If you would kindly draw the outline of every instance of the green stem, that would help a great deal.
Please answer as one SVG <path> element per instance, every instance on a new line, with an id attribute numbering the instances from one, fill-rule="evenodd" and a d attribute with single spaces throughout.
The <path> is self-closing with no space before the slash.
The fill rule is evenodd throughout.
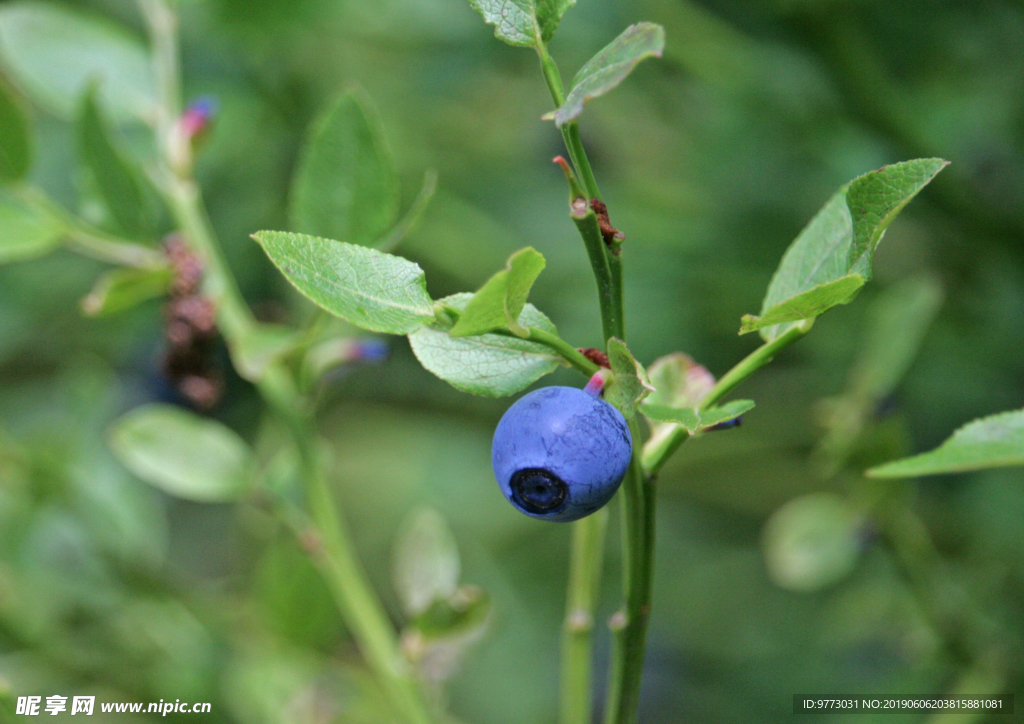
<path id="1" fill-rule="evenodd" d="M 421 689 L 399 649 L 397 638 L 382 604 L 376 596 L 355 553 L 348 531 L 336 508 L 318 453 L 318 442 L 308 401 L 301 395 L 289 370 L 281 364 L 272 364 L 257 385 L 261 394 L 286 424 L 299 452 L 307 505 L 322 545 L 317 560 L 337 601 L 342 614 L 367 663 L 410 724 L 431 724 L 433 718 Z M 179 228 L 192 248 L 204 260 L 204 291 L 216 301 L 219 325 L 230 347 L 236 347 L 256 323 L 226 263 L 202 203 L 198 187 L 190 177 L 191 161 L 189 142 L 177 132 L 176 113 L 180 108 L 175 15 L 159 0 L 142 0 L 153 38 L 155 72 L 161 99 L 157 133 L 166 164 L 159 174 L 160 185 Z"/>
<path id="2" fill-rule="evenodd" d="M 670 455 L 687 437 L 687 431 L 679 425 L 670 434 L 658 439 L 653 449 L 641 453 L 635 448 L 633 463 L 623 485 L 622 512 L 625 607 L 613 617 L 611 624 L 615 636 L 607 701 L 604 720 L 606 724 L 634 724 L 637 719 L 648 623 L 650 614 L 655 525 L 655 497 L 654 476 Z M 793 343 L 810 329 L 810 321 L 792 328 L 753 352 L 722 377 L 702 404 L 702 408 L 710 407 L 758 369 L 769 362 L 778 351 Z M 632 439 L 640 441 L 639 428 L 635 419 L 631 423 Z M 621 286 L 621 273 L 618 277 Z"/>
<path id="3" fill-rule="evenodd" d="M 109 264 L 146 269 L 155 269 L 167 266 L 168 260 L 161 251 L 109 234 L 92 226 L 76 216 L 70 214 L 40 191 L 32 186 L 14 185 L 9 190 L 14 194 L 22 198 L 26 203 L 39 208 L 59 221 L 63 227 L 64 243 L 65 247 L 74 252 Z"/>
<path id="4" fill-rule="evenodd" d="M 608 514 L 607 507 L 573 525 L 567 604 L 562 636 L 561 684 L 560 701 L 560 721 L 564 724 L 592 724 L 592 641 L 594 622 L 594 612 L 598 598 Z"/>
<path id="5" fill-rule="evenodd" d="M 555 61 L 549 54 L 545 45 L 541 42 L 539 42 L 537 49 L 541 64 L 542 72 L 548 89 L 556 108 L 564 104 L 564 94 L 560 71 Z"/>
<path id="6" fill-rule="evenodd" d="M 623 483 L 622 499 L 624 572 L 623 577 L 625 605 L 613 618 L 614 645 L 605 715 L 606 724 L 631 724 L 636 721 L 650 610 L 653 563 L 655 493 L 652 477 L 646 474 L 640 461 L 640 428 L 635 418 L 630 421 L 631 434 L 635 442 L 632 462 Z M 595 214 L 586 199 L 573 199 L 571 215 L 584 241 L 598 288 L 604 341 L 614 336 L 625 340 L 622 259 L 607 248 Z M 563 724 L 588 721 L 590 713 L 589 679 L 592 637 L 588 628 L 563 636 L 563 686 L 561 711 Z M 570 604 L 565 630 L 572 631 L 573 619 L 583 620 L 585 615 L 592 617 L 595 600 L 587 594 L 596 589 L 596 581 L 602 566 L 602 549 L 593 546 L 577 555 L 574 545 L 568 597 Z M 578 125 L 573 121 L 562 126 L 561 130 L 568 152 L 590 198 L 600 199 L 600 193 L 580 137 Z M 560 75 L 544 46 L 538 47 L 545 79 L 555 105 L 564 103 Z M 586 519 L 575 524 L 574 539 L 582 547 L 591 534 Z M 589 604 L 584 608 L 573 603 Z"/>
<path id="7" fill-rule="evenodd" d="M 401 654 L 391 622 L 370 584 L 366 573 L 357 556 L 347 527 L 339 514 L 319 457 L 318 449 L 320 441 L 308 409 L 296 402 L 301 398 L 287 370 L 279 366 L 272 366 L 258 385 L 264 397 L 287 424 L 299 451 L 306 501 L 319 543 L 311 553 L 327 584 L 369 667 L 377 675 L 406 720 L 414 724 L 431 724 L 432 718 L 411 667 Z"/>
<path id="8" fill-rule="evenodd" d="M 625 340 L 625 331 L 623 270 L 622 249 L 617 244 L 615 248 L 607 250 L 607 255 L 612 292 L 612 304 L 615 316 L 618 321 L 618 332 L 617 336 L 621 339 Z"/>
<path id="9" fill-rule="evenodd" d="M 581 139 L 577 121 L 572 121 L 563 125 L 561 129 L 564 141 L 579 175 L 590 198 L 601 199 L 601 195 L 590 163 Z"/>
<path id="10" fill-rule="evenodd" d="M 598 372 L 601 368 L 585 356 L 576 348 L 556 335 L 534 327 L 527 327 L 528 339 L 543 345 L 547 347 L 557 354 L 567 363 L 585 375 L 589 377 Z M 516 339 L 524 339 L 508 329 L 495 329 L 488 333 Z M 443 305 L 444 313 L 455 321 L 461 316 L 461 311 L 449 305 Z"/>
<path id="11" fill-rule="evenodd" d="M 605 724 L 634 724 L 637 720 L 645 654 L 647 629 L 650 616 L 653 576 L 655 525 L 655 492 L 654 478 L 644 472 L 640 461 L 639 445 L 635 445 L 632 463 L 624 481 L 621 508 L 622 514 L 624 607 L 613 616 L 609 623 L 614 638 L 604 719 Z M 629 423 L 633 440 L 640 441 L 640 428 L 634 417 Z"/>
<path id="12" fill-rule="evenodd" d="M 621 260 L 615 282 L 609 263 L 609 254 L 599 227 L 596 215 L 589 207 L 588 199 L 572 199 L 571 216 L 584 241 L 598 287 L 605 344 L 612 335 L 624 340 L 624 327 L 622 315 L 616 311 L 621 307 Z M 599 189 L 580 137 L 577 125 L 575 121 L 562 126 L 561 130 L 566 147 L 577 173 L 581 178 L 589 198 L 601 199 Z M 560 107 L 564 102 L 563 88 L 559 69 L 543 43 L 539 42 L 537 48 L 545 81 L 555 105 Z"/>
<path id="13" fill-rule="evenodd" d="M 402 711 L 407 721 L 417 724 L 429 724 L 432 719 L 419 687 L 400 652 L 397 640 L 384 608 L 376 597 L 356 556 L 346 526 L 337 512 L 315 448 L 317 437 L 310 422 L 301 413 L 304 407 L 302 398 L 287 370 L 279 365 L 271 365 L 258 385 L 260 392 L 276 412 L 286 420 L 294 442 L 299 450 L 308 508 L 322 543 L 319 564 L 365 659 Z M 233 348 L 255 322 L 223 260 L 203 211 L 196 186 L 189 181 L 177 179 L 168 200 L 183 233 L 204 262 L 206 291 L 218 304 L 218 323 Z"/>
<path id="14" fill-rule="evenodd" d="M 530 340 L 545 345 L 557 353 L 567 362 L 580 372 L 589 377 L 599 371 L 600 367 L 582 354 L 579 350 L 557 336 L 542 330 L 530 327 L 528 331 Z"/>
<path id="15" fill-rule="evenodd" d="M 570 575 L 567 594 L 568 607 L 562 643 L 561 724 L 573 724 L 590 721 L 592 705 L 591 689 L 593 632 L 592 626 L 584 627 L 578 626 L 578 622 L 593 619 L 597 601 L 596 593 L 603 565 L 604 547 L 596 544 L 591 526 L 599 525 L 591 521 L 596 515 L 573 523 L 574 548 L 570 563 Z M 621 319 L 616 315 L 615 292 L 607 263 L 605 247 L 595 213 L 583 198 L 573 200 L 571 217 L 583 237 L 597 285 L 604 341 L 621 334 Z"/>
<path id="16" fill-rule="evenodd" d="M 621 289 L 617 289 L 609 264 L 608 255 L 596 214 L 589 206 L 585 199 L 575 199 L 572 204 L 570 217 L 575 224 L 583 240 L 590 261 L 597 286 L 603 333 L 605 345 L 610 337 L 623 338 L 624 325 L 618 312 Z"/>
<path id="17" fill-rule="evenodd" d="M 167 259 L 160 251 L 142 246 L 129 241 L 117 239 L 76 226 L 68 229 L 64 244 L 67 249 L 79 254 L 105 263 L 141 269 L 159 269 L 167 266 Z"/>
<path id="18" fill-rule="evenodd" d="M 770 362 L 778 352 L 794 343 L 808 332 L 812 326 L 813 320 L 806 320 L 789 329 L 774 339 L 764 344 L 742 360 L 719 379 L 707 397 L 702 401 L 701 409 L 707 409 L 711 407 L 757 370 Z"/>
<path id="19" fill-rule="evenodd" d="M 776 338 L 760 346 L 728 371 L 715 385 L 701 404 L 701 409 L 706 409 L 711 407 L 760 368 L 769 363 L 778 352 L 792 344 L 809 331 L 813 320 L 807 320 L 792 327 Z M 688 437 L 688 433 L 684 427 L 677 426 L 669 433 L 659 437 L 644 448 L 642 456 L 643 469 L 650 475 L 655 475 L 679 447 Z"/>
<path id="20" fill-rule="evenodd" d="M 575 168 L 583 183 L 589 198 L 602 198 L 595 177 L 580 136 L 577 122 L 574 120 L 563 125 L 560 130 L 567 150 Z M 560 72 L 555 62 L 548 52 L 546 46 L 542 43 L 538 43 L 537 51 L 540 59 L 543 75 L 551 96 L 556 108 L 562 106 L 565 100 Z"/>
<path id="21" fill-rule="evenodd" d="M 596 605 L 596 592 L 603 565 L 604 549 L 594 541 L 594 533 L 590 528 L 598 524 L 591 521 L 596 515 L 573 523 L 574 548 L 570 563 L 570 575 L 567 594 L 568 607 L 562 642 L 561 724 L 577 724 L 591 721 L 592 697 L 591 693 L 593 632 L 592 626 L 580 627 L 579 622 L 587 620 L 592 622 Z M 597 286 L 604 342 L 621 334 L 621 321 L 616 312 L 616 295 L 607 263 L 605 247 L 595 213 L 583 198 L 573 200 L 571 216 L 585 243 Z"/>

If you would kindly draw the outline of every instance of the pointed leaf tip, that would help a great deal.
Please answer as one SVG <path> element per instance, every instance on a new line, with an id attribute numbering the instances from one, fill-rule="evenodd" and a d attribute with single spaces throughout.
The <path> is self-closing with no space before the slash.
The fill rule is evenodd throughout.
<path id="1" fill-rule="evenodd" d="M 387 233 L 397 220 L 399 212 L 399 183 L 393 160 L 385 140 L 381 122 L 368 95 L 358 87 L 342 92 L 312 125 L 293 180 L 290 211 L 291 223 L 296 231 L 325 238 L 340 239 L 354 244 L 371 245 Z"/>
<path id="2" fill-rule="evenodd" d="M 482 334 L 498 329 L 508 329 L 524 339 L 529 333 L 518 321 L 533 284 L 546 265 L 544 257 L 530 246 L 518 251 L 508 259 L 505 269 L 493 275 L 472 298 L 450 333 L 452 337 L 464 337 Z"/>
<path id="3" fill-rule="evenodd" d="M 788 248 L 768 288 L 759 318 L 749 315 L 744 318 L 741 334 L 759 329 L 766 340 L 772 340 L 784 332 L 793 323 L 820 315 L 831 307 L 851 301 L 859 288 L 871 279 L 873 254 L 886 229 L 899 213 L 949 162 L 938 158 L 924 158 L 893 164 L 860 176 L 836 192 Z"/>

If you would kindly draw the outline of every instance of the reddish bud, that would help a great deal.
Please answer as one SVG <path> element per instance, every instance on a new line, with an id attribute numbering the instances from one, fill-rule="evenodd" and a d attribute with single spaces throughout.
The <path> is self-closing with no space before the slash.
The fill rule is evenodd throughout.
<path id="1" fill-rule="evenodd" d="M 597 371 L 590 379 L 584 389 L 585 392 L 595 397 L 599 397 L 603 391 L 605 383 L 605 376 L 603 371 Z"/>
<path id="2" fill-rule="evenodd" d="M 185 136 L 191 140 L 196 138 L 206 132 L 213 122 L 217 109 L 216 98 L 205 96 L 198 99 L 187 107 L 180 119 L 182 130 Z"/>

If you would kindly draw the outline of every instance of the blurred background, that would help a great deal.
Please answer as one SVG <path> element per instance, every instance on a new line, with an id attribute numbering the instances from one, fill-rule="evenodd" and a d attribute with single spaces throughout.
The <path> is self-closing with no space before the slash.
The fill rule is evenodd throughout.
<path id="1" fill-rule="evenodd" d="M 781 253 L 840 184 L 888 162 L 937 155 L 953 162 L 892 226 L 876 257 L 876 278 L 853 305 L 838 308 L 739 391 L 758 403 L 741 426 L 686 443 L 660 476 L 655 597 L 641 716 L 642 722 L 789 722 L 794 694 L 945 696 L 982 666 L 1013 693 L 1024 670 L 1024 472 L 1019 468 L 867 486 L 859 473 L 872 464 L 936 446 L 967 419 L 1024 405 L 1024 3 L 1008 0 L 746 0 L 581 0 L 565 17 L 551 49 L 566 78 L 631 22 L 650 19 L 667 29 L 665 58 L 644 63 L 615 93 L 589 103 L 580 126 L 614 224 L 626 234 L 629 345 L 643 363 L 682 350 L 718 376 L 756 346 L 755 335 L 737 337 L 740 315 L 756 312 Z M 11 693 L 87 693 L 106 701 L 209 700 L 214 722 L 384 722 L 325 586 L 290 536 L 254 501 L 208 506 L 170 498 L 133 478 L 107 451 L 106 430 L 124 411 L 167 395 L 162 377 L 163 317 L 157 300 L 118 315 L 85 320 L 78 306 L 104 265 L 61 251 L 39 260 L 0 266 L 0 675 Z M 562 152 L 535 54 L 500 44 L 465 0 L 182 0 L 184 93 L 217 98 L 219 109 L 196 170 L 214 223 L 247 298 L 264 320 L 297 320 L 311 312 L 247 236 L 258 229 L 287 229 L 288 187 L 308 125 L 341 89 L 358 83 L 374 102 L 402 177 L 403 207 L 414 199 L 426 168 L 439 171 L 438 191 L 420 224 L 397 251 L 425 268 L 432 297 L 476 289 L 520 246 L 534 245 L 549 261 L 530 298 L 577 347 L 600 344 L 596 296 L 583 248 L 567 215 L 565 182 L 550 158 Z M 555 722 L 569 527 L 529 520 L 503 501 L 489 468 L 491 431 L 510 401 L 464 396 L 419 367 L 404 338 L 392 338 L 387 362 L 343 369 L 324 386 L 320 427 L 331 443 L 337 493 L 373 582 L 397 620 L 400 608 L 390 576 L 394 540 L 412 512 L 430 506 L 446 518 L 462 555 L 462 580 L 485 588 L 493 604 L 488 630 L 468 650 L 445 690 L 452 713 L 467 723 Z M 36 139 L 31 179 L 70 211 L 83 204 L 72 124 L 44 104 L 31 107 Z M 897 490 L 900 510 L 922 524 L 937 556 L 914 568 L 868 509 Z M 227 392 L 212 414 L 251 440 L 259 431 L 260 400 L 251 385 L 229 375 Z M 133 2 L 93 0 L 62 4 L 119 21 L 142 40 L 144 26 Z M 615 508 L 599 622 L 620 600 Z M 596 672 L 602 682 L 609 638 L 599 625 Z M 580 384 L 570 372 L 540 383 Z"/>

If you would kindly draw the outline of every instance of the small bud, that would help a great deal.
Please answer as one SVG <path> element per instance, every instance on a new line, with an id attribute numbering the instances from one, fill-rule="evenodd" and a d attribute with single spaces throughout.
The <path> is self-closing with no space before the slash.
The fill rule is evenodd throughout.
<path id="1" fill-rule="evenodd" d="M 584 389 L 585 392 L 595 397 L 599 397 L 603 391 L 605 383 L 605 373 L 602 371 L 597 371 L 590 379 Z"/>
<path id="2" fill-rule="evenodd" d="M 561 156 L 556 156 L 553 160 L 554 163 L 560 166 L 564 174 L 570 190 L 570 201 L 573 207 L 573 213 L 578 214 L 575 207 L 577 199 L 585 199 L 585 195 L 569 163 Z M 582 213 L 586 214 L 585 207 Z"/>
<path id="3" fill-rule="evenodd" d="M 386 360 L 389 354 L 390 349 L 388 344 L 384 339 L 374 338 L 355 339 L 352 349 L 352 359 L 367 362 L 377 362 Z"/>
<path id="4" fill-rule="evenodd" d="M 217 111 L 217 104 L 216 99 L 210 96 L 204 96 L 191 103 L 182 114 L 180 121 L 182 132 L 187 139 L 193 142 L 209 130 Z"/>
<path id="5" fill-rule="evenodd" d="M 315 378 L 319 378 L 331 370 L 350 369 L 341 367 L 358 362 L 369 364 L 376 364 L 386 360 L 390 350 L 388 343 L 381 338 L 337 338 L 320 343 L 309 350 L 305 362 L 308 372 Z"/>
<path id="6" fill-rule="evenodd" d="M 556 156 L 553 160 L 553 162 L 561 167 L 567 179 L 574 178 L 574 174 L 571 168 L 566 160 L 561 156 Z"/>

